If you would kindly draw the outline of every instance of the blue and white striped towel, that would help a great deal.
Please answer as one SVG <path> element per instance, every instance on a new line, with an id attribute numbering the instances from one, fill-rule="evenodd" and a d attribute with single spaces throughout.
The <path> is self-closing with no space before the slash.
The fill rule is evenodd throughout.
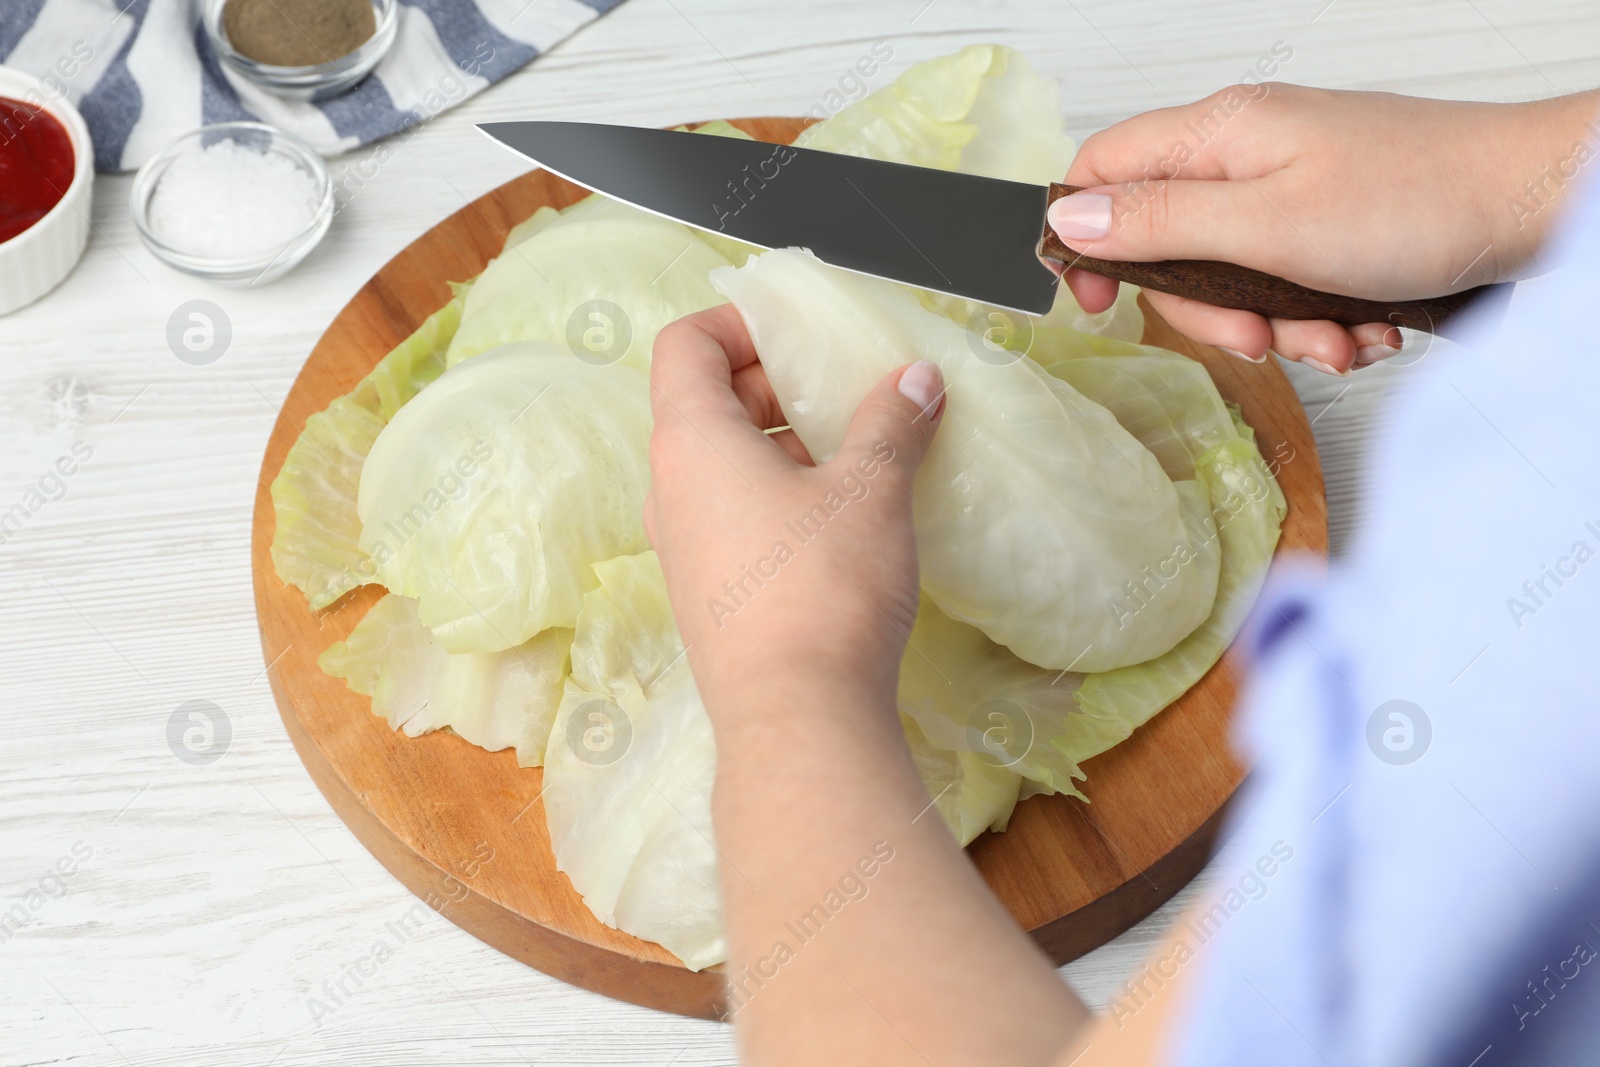
<path id="1" fill-rule="evenodd" d="M 84 115 L 94 140 L 97 170 L 111 172 L 135 169 L 177 135 L 208 123 L 252 118 L 295 133 L 330 157 L 409 128 L 466 99 L 519 68 L 622 0 L 400 0 L 396 43 L 371 76 L 350 93 L 321 103 L 287 101 L 263 91 L 220 64 L 200 23 L 198 0 L 0 0 L 0 62 L 43 78 L 50 92 L 70 98 Z"/>

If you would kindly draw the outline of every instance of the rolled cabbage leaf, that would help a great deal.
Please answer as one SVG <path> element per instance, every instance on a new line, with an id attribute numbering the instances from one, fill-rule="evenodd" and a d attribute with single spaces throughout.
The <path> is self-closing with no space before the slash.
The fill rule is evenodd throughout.
<path id="1" fill-rule="evenodd" d="M 1175 352 L 1062 332 L 1036 351 L 1035 356 L 1071 355 L 1048 368 L 1112 411 L 1160 460 L 1176 485 L 1201 487 L 1212 534 L 1202 548 L 1220 556 L 1217 603 L 1204 623 L 1169 652 L 1145 663 L 1094 674 L 1048 671 L 1023 661 L 972 628 L 944 617 L 930 602 L 922 605 L 901 667 L 899 701 L 902 712 L 919 723 L 930 742 L 939 748 L 988 758 L 1025 776 L 1021 797 L 1056 791 L 1083 797 L 1072 782 L 1085 776 L 1078 765 L 1119 743 L 1199 681 L 1227 650 L 1255 601 L 1288 508 L 1281 491 L 1255 444 L 1253 432 L 1221 397 L 1202 365 Z"/>
<path id="2" fill-rule="evenodd" d="M 377 437 L 361 474 L 356 508 L 361 521 L 360 548 L 372 558 L 381 582 L 389 591 L 418 599 L 418 616 L 449 653 L 494 652 L 517 646 L 550 627 L 574 627 L 584 592 L 594 587 L 591 564 L 646 548 L 641 515 L 649 480 L 647 446 L 651 426 L 647 377 L 628 365 L 596 366 L 576 358 L 563 346 L 520 343 L 454 366 L 401 410 Z"/>
<path id="3" fill-rule="evenodd" d="M 1093 746 L 1103 733 L 1104 708 L 1086 709 L 1080 702 L 1083 685 L 1104 675 L 1045 669 L 1022 659 L 975 628 L 951 619 L 924 597 L 901 667 L 898 698 L 902 712 L 916 721 L 933 744 L 1012 771 L 1052 792 L 1083 797 L 1073 783 L 1085 775 L 1077 764 L 1102 750 Z M 1192 639 L 1191 635 L 1162 657 L 1110 673 L 1127 672 L 1129 679 L 1143 679 L 1146 666 L 1163 678 L 1161 685 L 1134 692 L 1110 709 L 1123 719 L 1132 711 L 1143 715 L 1118 740 L 1180 695 L 1211 666 L 1198 664 L 1207 645 L 1197 643 L 1183 659 L 1170 659 Z M 1193 552 L 1180 566 L 1218 587 L 1223 548 L 1212 513 L 1208 483 L 1200 480 L 1174 482 Z M 1140 590 L 1125 597 L 1116 609 L 1125 619 L 1136 620 L 1141 612 L 1159 609 L 1159 591 Z M 1154 706 L 1148 698 L 1182 680 L 1182 686 Z M 1203 633 L 1218 613 L 1214 611 L 1194 633 Z"/>
<path id="4" fill-rule="evenodd" d="M 1257 599 L 1276 546 L 1287 510 L 1286 499 L 1251 437 L 1240 436 L 1215 447 L 1197 462 L 1197 473 L 1208 488 L 1222 552 L 1216 608 L 1201 626 L 1168 652 L 1152 661 L 1086 677 L 1075 695 L 1083 719 L 1082 727 L 1056 744 L 1066 757 L 1079 762 L 1111 747 L 1194 685 L 1225 653 Z"/>
<path id="5" fill-rule="evenodd" d="M 565 872 L 593 914 L 605 924 L 665 946 L 694 971 L 726 959 L 710 804 L 716 757 L 714 738 L 673 620 L 659 563 L 652 551 L 596 564 L 599 587 L 585 595 L 572 648 L 572 668 L 547 751 L 543 795 L 556 867 Z"/>
<path id="6" fill-rule="evenodd" d="M 399 409 L 445 370 L 445 351 L 458 325 L 466 286 L 460 286 L 457 295 L 386 356 L 351 392 L 335 399 L 328 408 L 308 418 L 300 436 L 290 448 L 271 488 L 276 524 L 270 552 L 280 580 L 303 591 L 312 610 L 321 610 L 353 589 L 377 580 L 376 570 L 359 544 L 360 523 L 355 508 L 361 469 L 378 434 Z"/>
<path id="7" fill-rule="evenodd" d="M 344 641 L 329 647 L 317 661 L 326 673 L 346 680 L 353 691 L 370 697 L 373 712 L 386 718 L 391 727 L 414 737 L 447 727 L 468 741 L 490 751 L 514 748 L 519 766 L 539 766 L 543 761 L 551 726 L 561 697 L 572 630 L 548 629 L 522 645 L 499 652 L 451 655 L 419 620 L 414 600 L 390 594 L 377 601 Z"/>
<path id="8" fill-rule="evenodd" d="M 750 330 L 769 380 L 789 422 L 814 457 L 825 461 L 837 451 L 858 404 L 885 373 L 919 357 L 940 364 L 949 391 L 941 428 L 916 478 L 914 511 L 924 590 L 947 615 L 977 627 L 1033 664 L 1056 669 L 1105 670 L 1151 659 L 1169 650 L 1209 616 L 1216 591 L 1216 570 L 1188 564 L 1199 556 L 1175 487 L 1154 456 L 1106 410 L 1029 360 L 991 361 L 980 337 L 926 308 L 899 286 L 829 268 L 802 250 L 778 250 L 752 259 L 744 268 L 718 270 L 712 280 L 732 299 Z M 1158 609 L 1128 611 L 1144 590 Z"/>
<path id="9" fill-rule="evenodd" d="M 1048 343 L 1033 354 L 1049 371 L 1113 413 L 1117 421 L 1148 448 L 1173 480 L 1195 478 L 1196 461 L 1207 452 L 1239 435 L 1234 420 L 1203 364 L 1175 352 L 1146 345 L 1120 345 L 1107 353 L 1108 342 L 1098 338 L 1083 338 L 1095 343 L 1075 358 L 1051 359 L 1064 346 Z"/>
<path id="10" fill-rule="evenodd" d="M 659 330 L 681 316 L 723 302 L 707 280 L 708 272 L 729 262 L 688 227 L 595 194 L 557 213 L 544 208 L 514 230 L 503 252 L 487 266 L 468 294 L 446 358 L 449 366 L 512 342 L 539 341 L 561 344 L 581 359 L 598 364 L 620 362 L 642 370 L 648 369 L 652 345 Z"/>
<path id="11" fill-rule="evenodd" d="M 1079 714 L 1074 728 L 1052 742 L 1067 758 L 1080 762 L 1114 746 L 1197 683 L 1225 653 L 1257 599 L 1288 511 L 1285 497 L 1255 443 L 1254 432 L 1235 409 L 1223 401 L 1202 364 L 1172 351 L 1055 331 L 1042 334 L 1034 355 L 1041 360 L 1063 355 L 1073 357 L 1052 361 L 1047 369 L 1106 406 L 1157 455 L 1173 478 L 1192 476 L 1205 487 L 1220 563 L 1216 604 L 1205 622 L 1170 651 L 1150 661 L 1085 677 L 1074 695 Z"/>

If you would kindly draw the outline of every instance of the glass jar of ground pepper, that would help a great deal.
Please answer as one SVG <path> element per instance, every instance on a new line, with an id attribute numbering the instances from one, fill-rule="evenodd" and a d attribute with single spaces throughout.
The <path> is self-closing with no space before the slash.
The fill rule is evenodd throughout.
<path id="1" fill-rule="evenodd" d="M 289 98 L 322 100 L 352 89 L 374 69 L 395 41 L 397 25 L 397 0 L 206 0 L 203 23 L 214 50 L 229 68 L 270 92 Z"/>

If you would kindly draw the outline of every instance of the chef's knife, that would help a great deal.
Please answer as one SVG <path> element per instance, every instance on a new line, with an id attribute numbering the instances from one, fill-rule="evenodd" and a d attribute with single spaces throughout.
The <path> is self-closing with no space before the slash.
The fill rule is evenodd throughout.
<path id="1" fill-rule="evenodd" d="M 1327 319 L 1349 326 L 1381 322 L 1437 333 L 1458 312 L 1481 296 L 1504 305 L 1510 285 L 1485 286 L 1419 301 L 1381 302 L 1322 292 L 1250 268 L 1214 261 L 1115 262 L 1082 256 L 1064 245 L 1044 220 L 1048 204 L 1076 189 L 1055 183 L 1047 187 L 762 142 L 658 129 L 570 122 L 526 121 L 480 124 L 487 135 L 570 181 L 650 212 L 765 248 L 805 247 L 828 264 L 1039 316 L 1051 308 L 1058 281 L 1039 256 L 1122 281 L 1220 306 L 1288 319 Z"/>

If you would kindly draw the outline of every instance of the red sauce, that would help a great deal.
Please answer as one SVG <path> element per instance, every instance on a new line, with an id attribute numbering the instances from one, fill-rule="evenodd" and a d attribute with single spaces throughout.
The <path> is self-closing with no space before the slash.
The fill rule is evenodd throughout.
<path id="1" fill-rule="evenodd" d="M 58 120 L 43 110 L 13 99 L 0 96 L 0 243 L 9 240 L 38 222 L 65 196 L 74 174 L 75 156 L 68 132 Z"/>

